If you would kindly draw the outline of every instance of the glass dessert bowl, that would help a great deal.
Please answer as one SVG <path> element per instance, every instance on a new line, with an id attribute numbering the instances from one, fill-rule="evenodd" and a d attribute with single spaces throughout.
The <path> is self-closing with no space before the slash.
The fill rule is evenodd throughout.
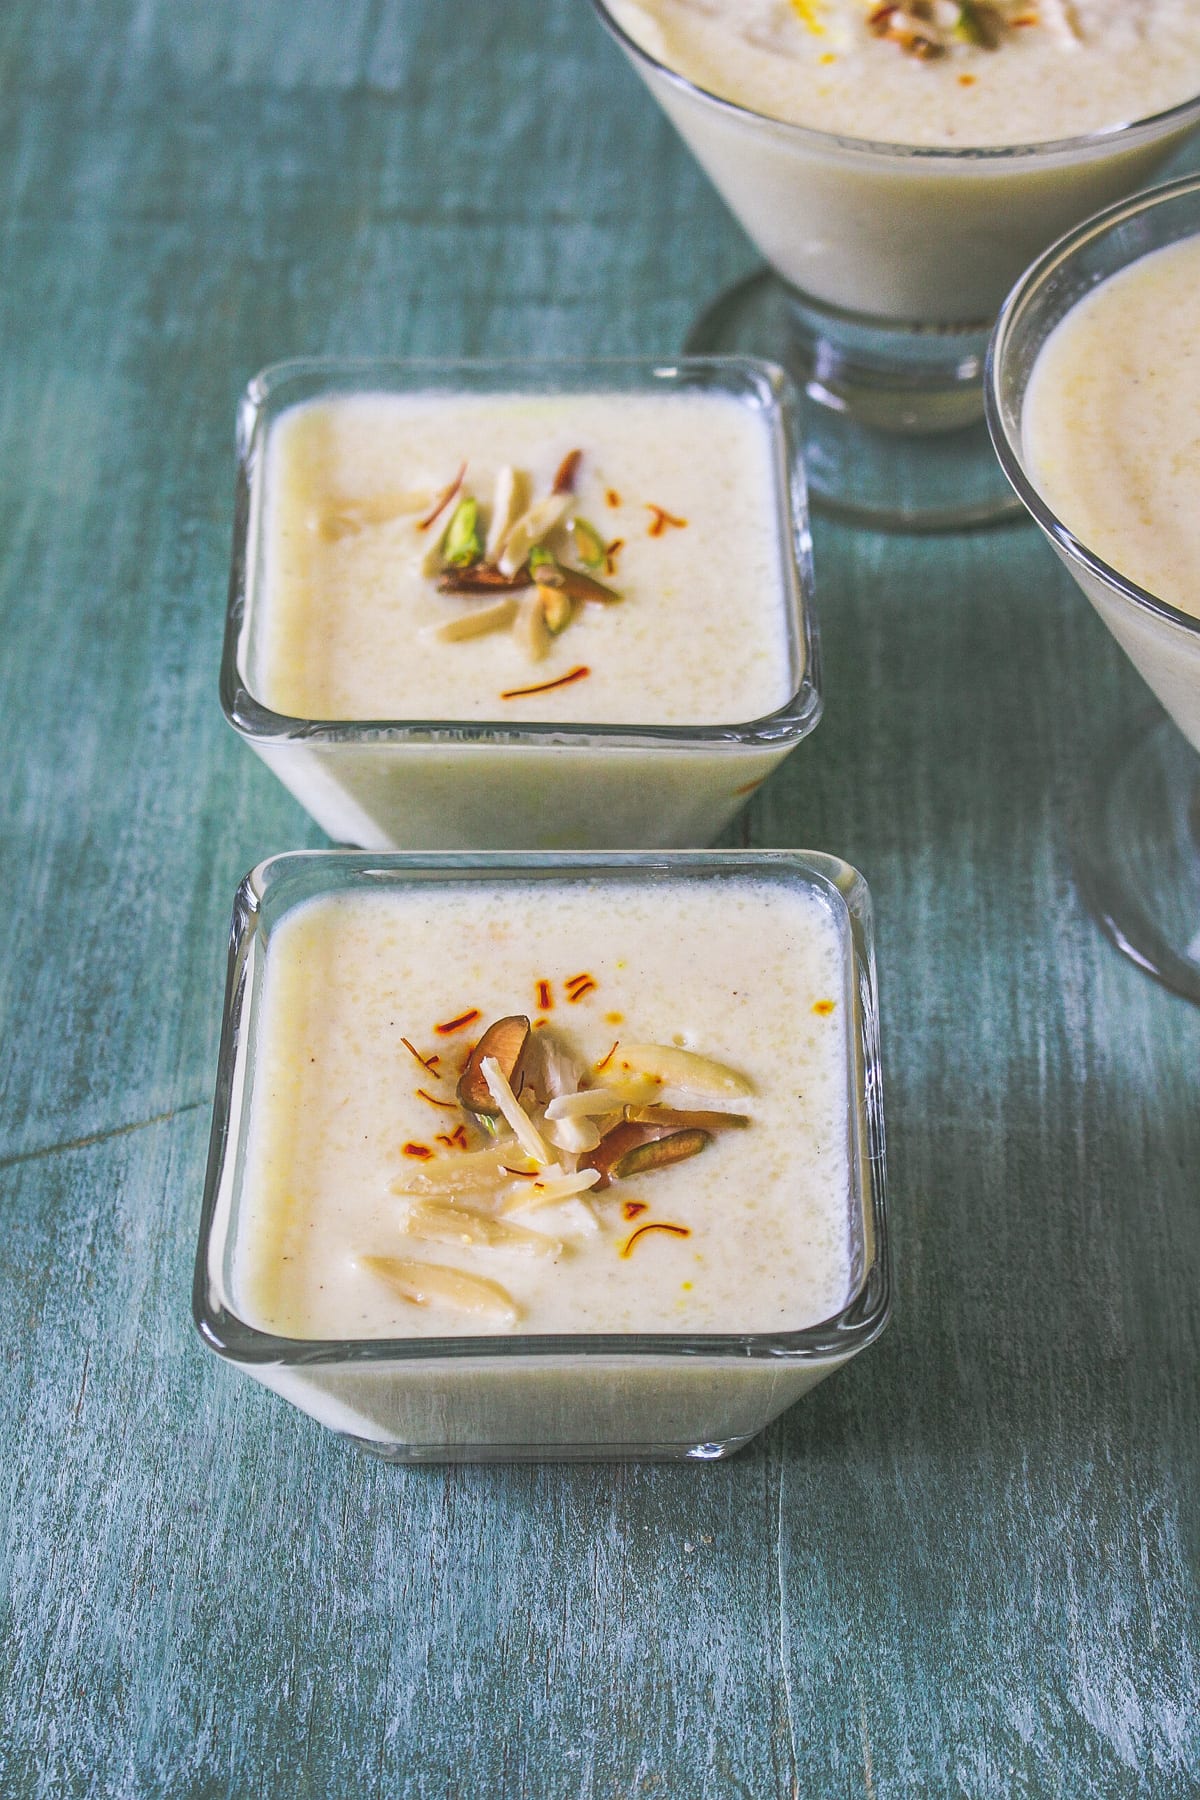
<path id="1" fill-rule="evenodd" d="M 1100 213 L 1047 251 L 1019 282 L 1000 315 L 988 360 L 988 419 L 1001 464 L 1016 493 L 1167 713 L 1131 727 L 1104 759 L 1075 846 L 1076 867 L 1083 893 L 1111 942 L 1169 988 L 1200 1003 L 1200 620 L 1200 536 L 1193 492 L 1179 486 L 1193 429 L 1198 383 L 1187 324 L 1163 298 L 1200 294 L 1200 177 L 1176 182 Z"/>
<path id="2" fill-rule="evenodd" d="M 195 1323 L 209 1348 L 334 1430 L 391 1461 L 652 1458 L 710 1460 L 729 1454 L 881 1332 L 889 1311 L 882 1107 L 870 900 L 860 876 L 835 858 L 791 852 L 438 857 L 315 851 L 272 858 L 244 880 L 236 900 L 212 1138 L 194 1286 Z"/>
<path id="3" fill-rule="evenodd" d="M 1041 250 L 1076 222 L 1145 183 L 1200 123 L 1200 65 L 1190 98 L 1113 126 L 1029 143 L 941 144 L 875 141 L 773 117 L 690 79 L 648 43 L 634 0 L 592 0 L 595 10 L 770 266 L 712 302 L 688 336 L 689 351 L 749 351 L 775 360 L 794 375 L 806 395 L 804 428 L 810 492 L 823 510 L 886 528 L 937 530 L 982 523 L 1016 511 L 1017 504 L 995 463 L 983 418 L 983 371 L 989 332 L 1002 300 L 1020 273 Z M 820 0 L 796 6 L 801 17 L 820 15 Z"/>
<path id="4" fill-rule="evenodd" d="M 267 369 L 250 384 L 240 410 L 234 551 L 220 685 L 229 722 L 337 841 L 378 849 L 657 847 L 708 843 L 821 716 L 821 693 L 805 488 L 793 386 L 781 372 L 750 358 L 649 361 L 474 362 L 298 361 Z"/>

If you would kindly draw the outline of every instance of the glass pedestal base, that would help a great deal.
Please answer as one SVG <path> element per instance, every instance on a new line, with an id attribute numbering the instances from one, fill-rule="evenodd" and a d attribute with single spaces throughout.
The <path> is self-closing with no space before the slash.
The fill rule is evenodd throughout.
<path id="1" fill-rule="evenodd" d="M 1074 848 L 1075 873 L 1083 896 L 1111 943 L 1170 990 L 1200 1005 L 1200 756 L 1170 721 L 1158 714 L 1111 751 L 1090 794 Z"/>
<path id="2" fill-rule="evenodd" d="M 782 364 L 805 397 L 804 420 L 808 483 L 814 505 L 826 513 L 882 529 L 934 532 L 979 526 L 1020 514 L 1020 504 L 1001 471 L 984 424 L 982 382 L 989 327 L 903 327 L 827 308 L 788 286 L 767 268 L 737 283 L 709 305 L 688 334 L 685 350 L 695 354 L 748 353 Z"/>

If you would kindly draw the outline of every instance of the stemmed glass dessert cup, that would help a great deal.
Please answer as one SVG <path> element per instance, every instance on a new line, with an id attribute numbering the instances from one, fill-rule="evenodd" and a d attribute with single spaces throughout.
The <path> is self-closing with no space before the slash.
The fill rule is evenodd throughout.
<path id="1" fill-rule="evenodd" d="M 1075 223 L 1142 186 L 1200 122 L 1200 96 L 1150 117 L 1074 138 L 1015 146 L 950 149 L 908 146 L 843 137 L 771 118 L 700 88 L 650 54 L 621 28 L 605 0 L 592 0 L 595 10 L 770 266 L 720 295 L 699 318 L 686 341 L 689 352 L 745 351 L 762 355 L 786 367 L 806 393 L 805 430 L 809 485 L 815 507 L 884 529 L 944 530 L 986 523 L 1020 510 L 993 456 L 984 420 L 983 375 L 989 331 L 1006 293 L 1035 256 Z"/>
<path id="2" fill-rule="evenodd" d="M 1087 221 L 1040 256 L 1016 287 L 1001 312 L 989 352 L 986 390 L 988 421 L 1001 465 L 1014 491 L 1167 712 L 1129 724 L 1104 759 L 1081 820 L 1073 855 L 1081 891 L 1107 935 L 1119 949 L 1170 989 L 1200 1004 L 1200 620 L 1147 591 L 1106 563 L 1059 518 L 1037 486 L 1022 437 L 1030 374 L 1049 335 L 1075 304 L 1099 283 L 1155 250 L 1200 233 L 1200 179 L 1193 176 L 1122 203 Z"/>

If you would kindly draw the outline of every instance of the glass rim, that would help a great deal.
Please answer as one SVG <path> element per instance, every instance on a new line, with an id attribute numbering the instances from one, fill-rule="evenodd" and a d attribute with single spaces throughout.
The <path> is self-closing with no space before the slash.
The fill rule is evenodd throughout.
<path id="1" fill-rule="evenodd" d="M 606 0 L 590 0 L 603 26 L 633 61 L 644 65 L 684 92 L 711 103 L 740 119 L 766 123 L 824 150 L 834 148 L 849 154 L 962 165 L 1011 159 L 1027 161 L 1038 156 L 1083 154 L 1142 137 L 1152 137 L 1193 116 L 1200 122 L 1200 92 L 1160 112 L 1074 136 L 1008 145 L 965 146 L 958 148 L 907 144 L 848 136 L 803 125 L 756 110 L 711 91 L 667 65 L 631 37 L 611 13 Z"/>
<path id="2" fill-rule="evenodd" d="M 797 745 L 817 726 L 824 707 L 819 629 L 815 614 L 811 532 L 798 393 L 787 371 L 767 359 L 741 353 L 709 356 L 418 357 L 328 356 L 287 358 L 265 366 L 248 382 L 239 404 L 233 542 L 219 678 L 220 704 L 228 722 L 246 742 L 268 746 L 292 743 L 493 747 L 672 749 L 693 745 L 753 749 Z M 769 393 L 781 426 L 784 463 L 775 494 L 785 592 L 785 627 L 788 651 L 800 668 L 796 688 L 776 709 L 755 719 L 693 724 L 618 723 L 485 718 L 363 719 L 309 719 L 280 713 L 263 704 L 242 674 L 239 653 L 248 600 L 252 483 L 250 452 L 258 420 L 280 384 L 298 377 L 346 377 L 373 371 L 437 375 L 552 374 L 568 371 L 594 373 L 599 384 L 606 372 L 660 379 L 727 370 L 753 378 Z"/>
<path id="3" fill-rule="evenodd" d="M 849 1357 L 878 1338 L 889 1321 L 893 1299 L 872 905 L 867 884 L 857 869 L 834 855 L 802 850 L 728 850 L 540 852 L 374 852 L 317 849 L 284 852 L 260 861 L 243 879 L 234 898 L 216 1085 L 191 1306 L 196 1329 L 208 1348 L 234 1364 L 291 1368 L 514 1361 L 524 1358 L 762 1360 L 801 1364 Z M 847 1048 L 857 1126 L 858 1178 L 852 1198 L 860 1204 L 865 1231 L 861 1282 L 835 1315 L 794 1331 L 723 1333 L 587 1333 L 398 1338 L 293 1339 L 252 1327 L 216 1295 L 209 1262 L 235 1111 L 235 1087 L 249 959 L 259 932 L 260 900 L 274 870 L 322 865 L 355 869 L 360 875 L 389 875 L 425 869 L 435 876 L 477 872 L 556 875 L 588 872 L 793 869 L 815 879 L 846 917 L 851 961 L 847 974 L 855 1011 L 855 1031 Z"/>
<path id="4" fill-rule="evenodd" d="M 1023 451 L 1010 433 L 1001 396 L 1009 349 L 1025 309 L 1073 256 L 1133 217 L 1186 195 L 1200 193 L 1200 174 L 1189 175 L 1143 192 L 1096 213 L 1051 244 L 1028 268 L 1006 298 L 997 319 L 988 347 L 984 383 L 985 412 L 993 445 L 1004 474 L 1035 523 L 1069 560 L 1075 563 L 1137 607 L 1200 637 L 1200 618 L 1151 593 L 1088 547 L 1055 512 L 1027 472 Z M 1141 259 L 1134 257 L 1103 279 L 1108 280 Z"/>

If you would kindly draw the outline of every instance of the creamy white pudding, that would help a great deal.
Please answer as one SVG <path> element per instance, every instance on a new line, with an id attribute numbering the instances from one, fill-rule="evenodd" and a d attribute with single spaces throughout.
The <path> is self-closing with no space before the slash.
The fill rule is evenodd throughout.
<path id="1" fill-rule="evenodd" d="M 839 1313 L 851 1290 L 851 1025 L 844 924 L 824 894 L 735 878 L 668 887 L 579 881 L 524 887 L 465 884 L 313 899 L 275 929 L 268 953 L 255 1050 L 259 1075 L 251 1101 L 234 1292 L 247 1322 L 282 1336 L 307 1339 L 598 1332 L 791 1332 Z M 531 1158 L 501 1116 L 497 1140 L 455 1096 L 467 1055 L 493 1020 L 525 1017 L 533 1067 L 518 1101 L 547 1154 Z M 598 1151 L 611 1142 L 634 1152 L 632 1171 L 603 1178 Z M 682 1159 L 654 1167 L 678 1145 Z M 551 1066 L 550 1095 L 538 1073 Z"/>
<path id="2" fill-rule="evenodd" d="M 1085 294 L 1047 337 L 1032 368 L 1022 410 L 1022 448 L 1029 476 L 1050 508 L 1083 546 L 1146 593 L 1194 617 L 1200 617 L 1200 236 L 1194 235 L 1145 255 Z M 1108 585 L 1075 561 L 1071 570 L 1186 735 L 1200 749 L 1200 660 L 1195 638 L 1117 600 Z"/>
<path id="3" fill-rule="evenodd" d="M 1200 617 L 1200 239 L 1193 237 L 1149 253 L 1080 299 L 1039 351 L 1028 385 L 1022 418 L 1029 472 L 1055 512 L 1082 543 L 1151 595 Z"/>
<path id="4" fill-rule="evenodd" d="M 1018 146 L 1085 135 L 1143 119 L 1184 102 L 1200 91 L 1200 12 L 1187 0 L 1008 0 L 974 7 L 938 0 L 926 10 L 855 0 L 611 0 L 611 14 L 646 51 L 698 87 L 766 117 L 848 138 L 931 148 Z"/>
<path id="5" fill-rule="evenodd" d="M 957 0 L 935 0 L 925 9 L 940 53 L 927 58 L 904 53 L 904 10 L 845 0 L 603 0 L 645 80 L 765 257 L 796 289 L 820 302 L 886 321 L 967 325 L 988 322 L 1020 272 L 1042 248 L 1075 222 L 1140 185 L 1194 126 L 1196 109 L 1171 112 L 1200 95 L 1200 13 L 1186 0 L 1045 0 L 972 9 L 998 22 L 990 49 L 957 28 Z"/>
<path id="6" fill-rule="evenodd" d="M 260 632 L 250 679 L 268 706 L 281 713 L 312 719 L 527 719 L 675 725 L 735 724 L 770 714 L 790 696 L 787 612 L 770 432 L 763 416 L 725 393 L 691 392 L 659 395 L 363 394 L 311 402 L 283 414 L 269 435 L 265 468 Z M 573 450 L 582 451 L 562 518 L 545 536 L 569 563 L 580 566 L 568 525 L 578 517 L 604 547 L 594 574 L 620 599 L 584 605 L 536 661 L 517 628 L 449 641 L 440 632 L 501 602 L 519 608 L 530 588 L 457 596 L 440 591 L 441 567 L 423 567 L 439 524 L 448 528 L 454 502 L 424 531 L 421 522 L 464 464 L 462 496 L 479 501 L 482 542 L 502 468 L 523 472 L 529 507 L 551 494 L 556 473 Z M 581 665 L 589 674 L 568 687 L 551 685 Z"/>
<path id="7" fill-rule="evenodd" d="M 372 848 L 667 846 L 708 842 L 820 715 L 802 579 L 808 545 L 787 386 L 762 364 L 736 361 L 653 367 L 567 364 L 552 385 L 535 365 L 527 392 L 518 365 L 499 379 L 470 365 L 431 371 L 379 364 L 379 384 L 348 393 L 335 365 L 285 367 L 253 384 L 243 423 L 248 494 L 244 551 L 235 551 L 235 583 L 222 692 L 230 719 L 334 838 Z"/>

